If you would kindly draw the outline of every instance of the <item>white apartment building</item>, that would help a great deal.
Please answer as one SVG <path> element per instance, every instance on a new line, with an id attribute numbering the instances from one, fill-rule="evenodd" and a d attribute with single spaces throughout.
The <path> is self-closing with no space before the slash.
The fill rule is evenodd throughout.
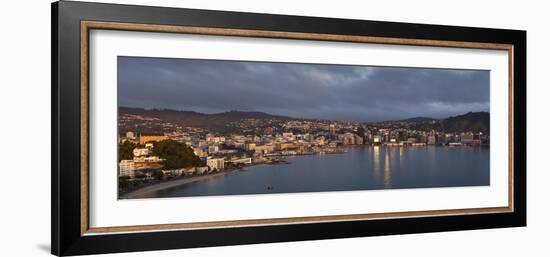
<path id="1" fill-rule="evenodd" d="M 135 168 L 134 161 L 132 160 L 121 160 L 119 164 L 119 172 L 120 170 L 119 176 L 123 176 L 134 177 L 135 175 Z"/>
<path id="2" fill-rule="evenodd" d="M 136 148 L 134 149 L 133 150 L 133 155 L 136 157 L 145 156 L 149 155 L 149 148 Z"/>

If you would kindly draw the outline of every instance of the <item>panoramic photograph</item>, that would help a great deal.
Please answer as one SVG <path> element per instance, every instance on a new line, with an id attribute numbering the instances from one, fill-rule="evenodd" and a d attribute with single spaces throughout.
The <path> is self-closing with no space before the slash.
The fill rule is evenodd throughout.
<path id="1" fill-rule="evenodd" d="M 393 67 L 355 65 L 243 61 L 119 56 L 117 60 L 118 132 L 118 199 L 129 199 L 318 192 L 490 186 L 490 74 L 488 70 Z"/>

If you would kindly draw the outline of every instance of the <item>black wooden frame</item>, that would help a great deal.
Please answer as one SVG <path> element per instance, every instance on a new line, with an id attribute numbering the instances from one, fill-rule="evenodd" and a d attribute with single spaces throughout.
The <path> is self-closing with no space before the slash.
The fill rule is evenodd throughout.
<path id="1" fill-rule="evenodd" d="M 199 247 L 337 238 L 493 228 L 526 226 L 526 31 L 385 22 L 278 15 L 137 6 L 61 1 L 52 4 L 52 82 L 52 161 L 51 165 L 52 223 L 51 239 L 52 255 L 71 255 Z M 513 65 L 513 100 L 514 104 L 513 123 L 514 212 L 506 213 L 463 215 L 451 215 L 447 216 L 320 223 L 174 231 L 112 234 L 81 236 L 80 219 L 80 86 L 80 20 L 169 25 L 296 32 L 397 38 L 510 44 L 514 46 Z"/>

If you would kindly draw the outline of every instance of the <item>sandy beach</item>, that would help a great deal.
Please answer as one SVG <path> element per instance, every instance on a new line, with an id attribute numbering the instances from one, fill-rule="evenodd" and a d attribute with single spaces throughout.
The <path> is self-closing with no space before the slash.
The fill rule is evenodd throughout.
<path id="1" fill-rule="evenodd" d="M 155 184 L 149 185 L 139 189 L 125 193 L 119 196 L 119 199 L 129 199 L 144 198 L 148 194 L 158 191 L 187 184 L 206 179 L 218 176 L 222 176 L 233 173 L 241 171 L 240 169 L 235 169 L 235 170 L 213 173 L 208 174 L 194 177 L 186 177 L 178 178 L 173 180 L 162 182 Z"/>
<path id="2" fill-rule="evenodd" d="M 184 177 L 145 186 L 141 188 L 128 192 L 124 193 L 119 196 L 119 199 L 129 199 L 146 198 L 145 195 L 159 191 L 199 181 L 210 178 L 238 172 L 243 171 L 249 167 L 261 165 L 267 165 L 288 164 L 289 162 L 282 160 L 277 161 L 269 163 L 261 163 L 250 165 L 244 167 L 238 168 L 234 168 L 220 172 L 203 175 L 192 177 Z"/>

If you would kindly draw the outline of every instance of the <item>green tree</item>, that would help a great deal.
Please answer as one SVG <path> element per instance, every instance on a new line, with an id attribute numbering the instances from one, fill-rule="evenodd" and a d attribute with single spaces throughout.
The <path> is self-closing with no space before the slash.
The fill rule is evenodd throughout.
<path id="1" fill-rule="evenodd" d="M 128 141 L 123 142 L 125 143 L 119 144 L 118 151 L 118 156 L 119 160 L 129 160 L 133 159 L 133 150 L 136 146 L 137 145 L 133 143 Z"/>
<path id="2" fill-rule="evenodd" d="M 164 173 L 162 171 L 158 170 L 155 171 L 153 177 L 154 175 L 155 179 L 159 180 L 163 178 L 164 177 Z"/>
<path id="3" fill-rule="evenodd" d="M 123 189 L 124 188 L 128 187 L 129 185 L 129 177 L 127 176 L 122 176 L 120 177 L 119 178 L 119 188 Z"/>
<path id="4" fill-rule="evenodd" d="M 164 169 L 176 169 L 183 168 L 200 166 L 202 162 L 199 157 L 195 155 L 192 149 L 184 143 L 180 143 L 172 140 L 165 140 L 160 142 L 155 142 L 153 150 L 153 155 L 159 156 L 161 158 L 165 159 L 164 164 Z"/>

